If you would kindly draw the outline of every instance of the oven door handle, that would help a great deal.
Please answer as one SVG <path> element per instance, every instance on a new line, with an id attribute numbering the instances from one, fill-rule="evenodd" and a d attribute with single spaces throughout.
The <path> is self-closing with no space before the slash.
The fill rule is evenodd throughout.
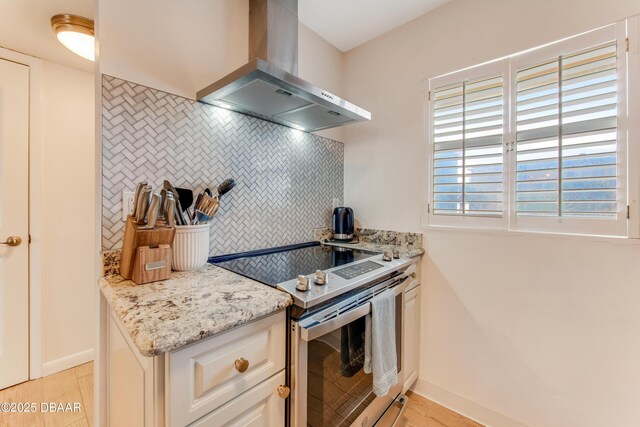
<path id="1" fill-rule="evenodd" d="M 371 305 L 369 300 L 365 304 L 346 312 L 332 319 L 325 322 L 308 327 L 300 327 L 301 338 L 308 342 L 350 323 L 361 317 L 365 316 L 371 312 Z M 392 288 L 396 296 L 403 292 L 406 288 L 407 284 L 406 282 L 409 276 L 405 276 L 394 280 L 399 280 L 399 283 Z"/>

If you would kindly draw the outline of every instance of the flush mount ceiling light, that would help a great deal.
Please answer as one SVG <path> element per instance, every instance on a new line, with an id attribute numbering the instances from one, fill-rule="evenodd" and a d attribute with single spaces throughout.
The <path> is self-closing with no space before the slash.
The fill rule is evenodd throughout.
<path id="1" fill-rule="evenodd" d="M 95 60 L 94 31 L 94 21 L 90 19 L 70 14 L 61 14 L 51 17 L 51 26 L 59 41 L 66 47 L 78 55 L 86 59 L 93 61 Z"/>

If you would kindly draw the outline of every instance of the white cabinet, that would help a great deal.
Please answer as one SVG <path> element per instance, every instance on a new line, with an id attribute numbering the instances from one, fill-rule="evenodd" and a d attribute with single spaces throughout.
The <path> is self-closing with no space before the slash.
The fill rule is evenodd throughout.
<path id="1" fill-rule="evenodd" d="M 122 335 L 119 331 L 114 319 L 110 319 L 109 334 L 110 345 L 109 362 L 110 369 L 109 376 L 109 419 L 112 425 L 124 425 L 128 424 L 144 426 L 144 406 L 145 389 L 144 384 L 145 366 L 141 366 Z"/>
<path id="2" fill-rule="evenodd" d="M 165 384 L 168 420 L 170 425 L 182 425 L 193 422 L 285 369 L 286 323 L 284 311 L 171 353 L 167 354 L 167 376 Z M 279 383 L 273 389 L 274 393 Z"/>
<path id="3" fill-rule="evenodd" d="M 415 382 L 418 378 L 419 374 L 420 323 L 420 287 L 417 279 L 408 286 L 408 290 L 405 295 L 405 305 L 404 350 L 403 360 L 404 382 L 403 392 L 406 392 Z"/>
<path id="4" fill-rule="evenodd" d="M 140 354 L 116 315 L 111 310 L 102 335 L 108 337 L 105 350 L 106 368 L 100 378 L 106 385 L 104 400 L 99 406 L 104 409 L 105 415 L 100 417 L 101 426 L 126 427 L 149 427 L 194 425 L 201 426 L 284 426 L 286 389 L 285 385 L 286 313 L 282 311 L 164 355 L 146 358 Z"/>
<path id="5" fill-rule="evenodd" d="M 108 425 L 115 426 L 139 426 L 150 427 L 162 425 L 163 405 L 162 399 L 157 399 L 161 392 L 162 373 L 164 369 L 163 356 L 154 358 L 144 357 L 138 353 L 128 335 L 122 333 L 123 327 L 117 318 L 112 313 L 109 317 L 108 328 L 107 395 L 107 415 Z"/>

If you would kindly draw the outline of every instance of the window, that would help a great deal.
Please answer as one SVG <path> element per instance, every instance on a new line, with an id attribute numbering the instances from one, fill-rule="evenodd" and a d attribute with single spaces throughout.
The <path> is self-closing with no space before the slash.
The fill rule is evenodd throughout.
<path id="1" fill-rule="evenodd" d="M 553 216 L 614 217 L 617 209 L 617 89 L 616 46 L 614 42 L 585 51 L 563 56 L 548 62 L 527 67 L 516 71 L 516 211 L 518 215 Z"/>
<path id="2" fill-rule="evenodd" d="M 429 85 L 430 194 L 429 201 L 429 224 L 434 225 L 460 226 L 603 235 L 627 235 L 627 136 L 625 126 L 627 109 L 625 104 L 626 72 L 625 23 L 610 26 L 534 50 L 430 80 Z"/>
<path id="3" fill-rule="evenodd" d="M 433 93 L 434 101 L 434 111 L 433 208 L 435 214 L 452 214 L 501 216 L 503 209 L 503 126 L 504 83 L 501 74 L 458 83 L 451 86 L 436 89 Z"/>

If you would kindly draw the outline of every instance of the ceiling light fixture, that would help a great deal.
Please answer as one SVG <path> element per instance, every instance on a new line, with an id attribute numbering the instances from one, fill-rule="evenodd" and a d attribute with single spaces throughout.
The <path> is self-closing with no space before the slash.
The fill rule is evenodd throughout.
<path id="1" fill-rule="evenodd" d="M 51 26 L 59 41 L 66 47 L 78 55 L 86 59 L 93 61 L 95 60 L 94 27 L 94 21 L 90 19 L 75 15 L 69 14 L 60 14 L 51 17 Z"/>

